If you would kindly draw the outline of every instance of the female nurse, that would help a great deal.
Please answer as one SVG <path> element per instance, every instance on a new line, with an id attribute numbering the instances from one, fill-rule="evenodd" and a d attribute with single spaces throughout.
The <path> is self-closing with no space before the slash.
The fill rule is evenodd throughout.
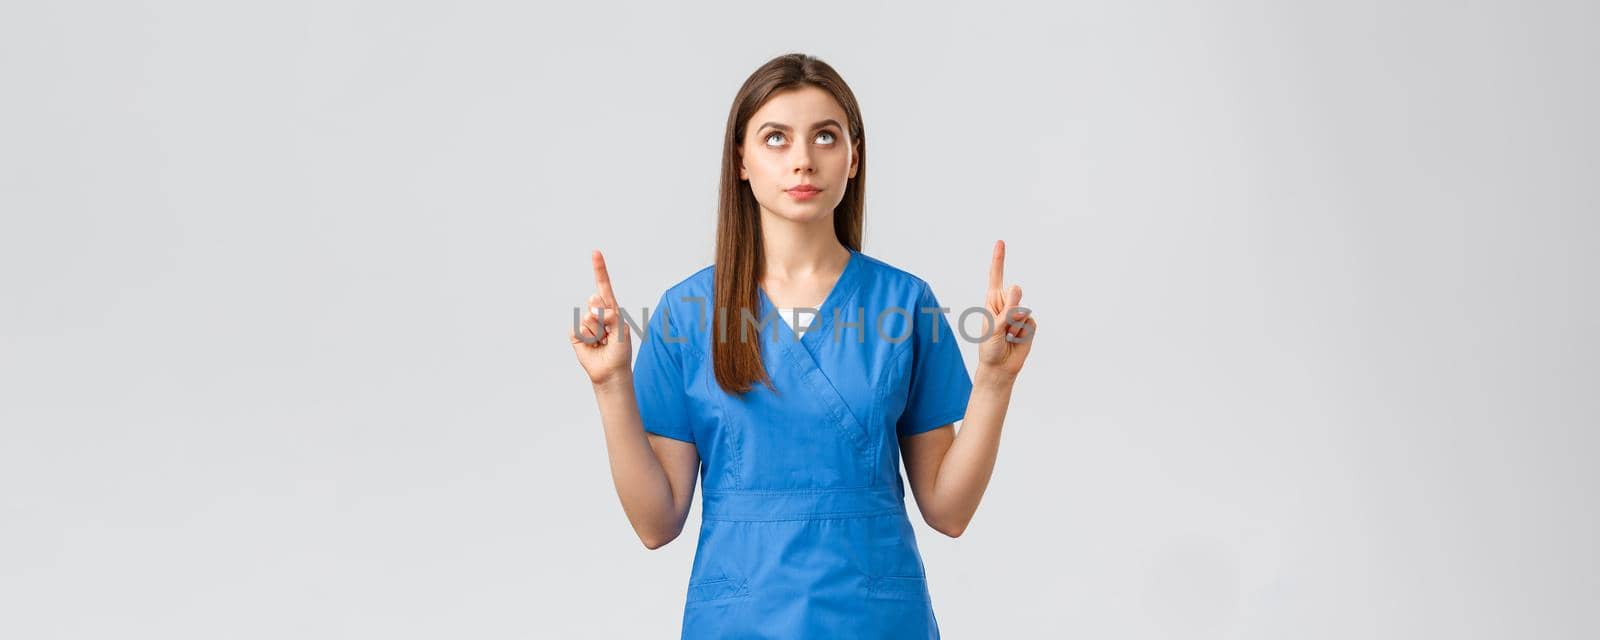
<path id="1" fill-rule="evenodd" d="M 993 245 L 976 375 L 968 375 L 952 322 L 927 281 L 861 251 L 866 147 L 861 113 L 850 89 L 830 66 L 813 57 L 790 53 L 767 62 L 748 78 L 733 101 L 725 135 L 715 262 L 672 284 L 636 328 L 623 318 L 601 253 L 592 254 L 597 289 L 569 338 L 593 386 L 601 415 L 613 479 L 626 515 L 647 549 L 673 541 L 683 529 L 697 482 L 702 484 L 702 523 L 684 595 L 682 638 L 939 638 L 922 560 L 905 505 L 901 460 L 920 514 L 931 528 L 954 538 L 966 530 L 991 476 L 1013 384 L 1028 354 L 1038 322 L 1020 305 L 1020 286 L 1003 287 L 1004 242 Z M 632 332 L 642 331 L 637 363 L 632 362 Z M 811 312 L 777 319 L 779 309 Z"/>

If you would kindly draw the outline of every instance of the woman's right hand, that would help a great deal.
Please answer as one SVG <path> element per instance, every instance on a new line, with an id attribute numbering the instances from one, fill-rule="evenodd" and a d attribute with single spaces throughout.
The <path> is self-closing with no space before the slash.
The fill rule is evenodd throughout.
<path id="1" fill-rule="evenodd" d="M 597 249 L 591 254 L 597 289 L 582 307 L 582 321 L 576 330 L 569 330 L 569 335 L 579 361 L 594 385 L 602 385 L 631 372 L 631 344 L 628 323 L 620 321 L 619 308 L 614 296 L 603 256 Z M 603 322 L 592 312 L 596 307 L 603 311 Z"/>

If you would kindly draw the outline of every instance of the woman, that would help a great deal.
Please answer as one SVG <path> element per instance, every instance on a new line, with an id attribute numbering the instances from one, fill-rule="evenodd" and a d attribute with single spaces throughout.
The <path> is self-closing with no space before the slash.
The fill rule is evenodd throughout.
<path id="1" fill-rule="evenodd" d="M 751 74 L 732 103 L 724 146 L 716 261 L 670 287 L 642 323 L 646 334 L 631 373 L 631 331 L 612 292 L 602 254 L 592 254 L 598 290 L 587 302 L 592 311 L 569 336 L 597 394 L 614 481 L 625 512 L 644 544 L 652 550 L 678 537 L 687 516 L 697 479 L 704 482 L 701 529 L 685 596 L 683 638 L 937 638 L 939 634 L 916 541 L 904 504 L 901 457 L 921 515 L 934 530 L 958 537 L 973 515 L 992 472 L 1011 389 L 1030 348 L 1036 321 L 1019 305 L 1020 287 L 1002 288 L 1003 242 L 995 243 L 985 307 L 993 320 L 987 322 L 976 375 L 969 378 L 951 325 L 926 281 L 861 252 L 865 142 L 861 116 L 852 92 L 830 66 L 815 58 L 792 53 L 773 59 Z M 789 312 L 777 323 L 778 309 L 815 310 L 809 326 Z"/>

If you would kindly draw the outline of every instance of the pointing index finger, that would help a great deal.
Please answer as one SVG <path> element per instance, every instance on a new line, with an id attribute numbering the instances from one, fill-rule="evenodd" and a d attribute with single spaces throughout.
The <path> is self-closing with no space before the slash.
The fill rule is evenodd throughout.
<path id="1" fill-rule="evenodd" d="M 1003 240 L 997 240 L 994 247 L 989 275 L 989 280 L 988 287 L 991 292 L 996 292 L 1001 290 L 1003 286 L 1003 271 L 1005 255 L 1005 248 Z"/>
<path id="2" fill-rule="evenodd" d="M 592 260 L 597 287 L 601 296 L 609 307 L 615 307 L 615 300 L 604 258 L 600 250 L 594 250 L 592 254 Z"/>

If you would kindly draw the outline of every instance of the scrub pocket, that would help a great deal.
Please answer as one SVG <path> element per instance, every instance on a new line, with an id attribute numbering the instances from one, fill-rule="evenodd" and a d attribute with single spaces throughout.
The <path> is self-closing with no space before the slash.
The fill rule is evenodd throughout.
<path id="1" fill-rule="evenodd" d="M 734 577 L 705 580 L 689 584 L 686 599 L 686 605 L 730 600 L 748 597 L 750 593 L 746 580 Z"/>
<path id="2" fill-rule="evenodd" d="M 867 590 L 867 597 L 873 599 L 903 600 L 921 602 L 929 602 L 930 600 L 925 577 L 911 576 L 884 576 L 870 579 Z"/>
<path id="3" fill-rule="evenodd" d="M 930 600 L 923 564 L 914 539 L 914 532 L 906 514 L 900 513 L 870 517 L 867 529 L 869 533 L 869 575 L 866 582 L 866 596 L 875 599 L 906 600 L 925 602 Z"/>
<path id="4" fill-rule="evenodd" d="M 749 567 L 738 561 L 741 556 L 735 552 L 744 544 L 749 533 L 735 523 L 710 520 L 703 520 L 685 601 L 687 606 L 696 606 L 706 603 L 719 603 L 749 597 L 751 593 Z"/>

